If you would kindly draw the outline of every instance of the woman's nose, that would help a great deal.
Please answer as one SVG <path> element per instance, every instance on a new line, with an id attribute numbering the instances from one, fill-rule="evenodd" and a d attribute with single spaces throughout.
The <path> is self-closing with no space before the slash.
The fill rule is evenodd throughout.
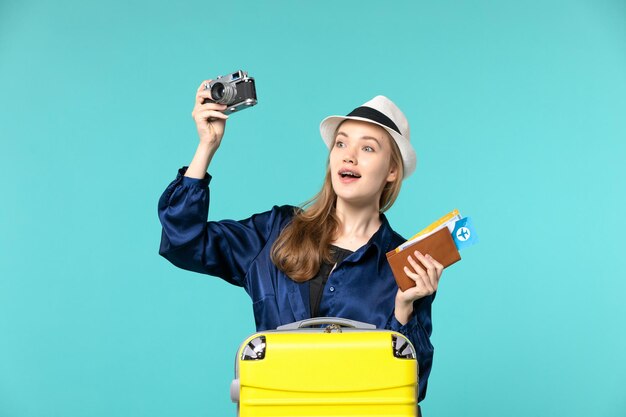
<path id="1" fill-rule="evenodd" d="M 343 160 L 344 163 L 350 163 L 355 165 L 357 164 L 357 160 L 353 150 L 349 148 L 347 148 L 344 155 Z"/>

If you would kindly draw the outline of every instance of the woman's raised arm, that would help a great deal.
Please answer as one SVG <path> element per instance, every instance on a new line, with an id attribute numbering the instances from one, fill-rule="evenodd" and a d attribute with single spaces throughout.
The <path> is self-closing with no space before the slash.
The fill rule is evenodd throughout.
<path id="1" fill-rule="evenodd" d="M 221 112 L 227 108 L 226 104 L 221 104 L 210 102 L 205 102 L 205 100 L 212 100 L 210 90 L 204 87 L 212 80 L 206 80 L 201 83 L 197 90 L 194 108 L 192 112 L 192 116 L 196 124 L 199 137 L 199 143 L 194 156 L 185 174 L 188 177 L 200 179 L 204 178 L 211 160 L 221 142 L 225 128 L 225 122 L 228 116 Z"/>

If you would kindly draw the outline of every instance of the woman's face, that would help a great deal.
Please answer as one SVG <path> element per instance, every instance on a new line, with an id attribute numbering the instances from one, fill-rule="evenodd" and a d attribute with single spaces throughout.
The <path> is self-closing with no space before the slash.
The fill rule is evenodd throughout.
<path id="1" fill-rule="evenodd" d="M 391 146 L 390 139 L 386 131 L 380 126 L 367 122 L 352 120 L 347 120 L 341 124 L 336 134 L 335 141 L 330 153 L 329 166 L 333 188 L 338 197 L 351 205 L 364 206 L 374 204 L 378 205 L 381 193 L 387 182 L 394 181 L 397 177 L 398 173 L 396 168 L 391 166 Z"/>

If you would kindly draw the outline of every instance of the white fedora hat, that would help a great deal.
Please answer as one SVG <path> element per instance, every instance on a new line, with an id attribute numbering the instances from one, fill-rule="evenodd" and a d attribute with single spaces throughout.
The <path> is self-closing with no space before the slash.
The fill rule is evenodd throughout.
<path id="1" fill-rule="evenodd" d="M 334 145 L 336 130 L 341 123 L 346 120 L 360 120 L 378 125 L 385 129 L 395 141 L 401 153 L 403 162 L 404 179 L 414 172 L 417 161 L 416 153 L 410 142 L 410 131 L 408 121 L 403 113 L 391 100 L 384 96 L 379 95 L 355 109 L 346 116 L 330 116 L 326 118 L 321 122 L 320 127 L 321 136 L 329 149 Z"/>

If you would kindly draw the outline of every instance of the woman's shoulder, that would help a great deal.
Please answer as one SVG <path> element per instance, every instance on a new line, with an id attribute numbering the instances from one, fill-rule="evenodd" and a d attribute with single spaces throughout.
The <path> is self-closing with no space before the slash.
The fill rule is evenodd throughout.
<path id="1" fill-rule="evenodd" d="M 252 218 L 260 219 L 264 219 L 264 221 L 275 224 L 280 226 L 284 225 L 292 220 L 295 215 L 300 209 L 298 207 L 290 205 L 274 205 L 270 210 L 252 215 Z"/>
<path id="2" fill-rule="evenodd" d="M 281 218 L 288 219 L 288 220 L 292 219 L 295 215 L 301 211 L 300 207 L 286 204 L 288 205 L 274 205 L 270 211 L 274 213 Z"/>
<path id="3" fill-rule="evenodd" d="M 395 248 L 405 242 L 406 242 L 407 239 L 392 229 L 391 232 L 391 246 Z"/>
<path id="4" fill-rule="evenodd" d="M 387 235 L 391 246 L 396 247 L 408 240 L 394 230 L 391 226 L 386 216 L 384 214 L 381 216 L 383 227 L 387 229 Z"/>
<path id="5" fill-rule="evenodd" d="M 398 244 L 404 243 L 407 239 L 405 238 L 397 232 L 392 229 L 391 231 L 392 239 L 393 243 L 398 242 Z"/>

